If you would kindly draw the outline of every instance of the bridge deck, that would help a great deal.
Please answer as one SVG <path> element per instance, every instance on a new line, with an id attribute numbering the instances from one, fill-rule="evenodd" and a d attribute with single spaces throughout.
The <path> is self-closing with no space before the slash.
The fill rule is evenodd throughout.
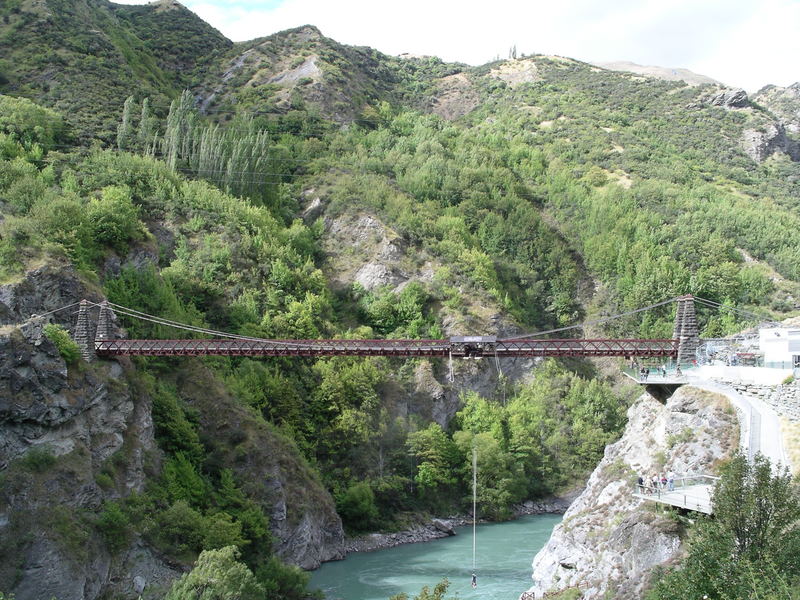
<path id="1" fill-rule="evenodd" d="M 412 356 L 495 357 L 605 356 L 640 357 L 674 357 L 677 352 L 677 341 L 670 339 L 642 340 L 638 339 L 560 339 L 530 340 L 518 339 L 486 341 L 480 338 L 454 338 L 446 340 L 316 340 L 223 339 L 149 340 L 116 340 L 100 339 L 95 341 L 96 355 L 103 356 L 136 355 L 163 356 L 190 356 L 213 355 L 240 356 Z"/>

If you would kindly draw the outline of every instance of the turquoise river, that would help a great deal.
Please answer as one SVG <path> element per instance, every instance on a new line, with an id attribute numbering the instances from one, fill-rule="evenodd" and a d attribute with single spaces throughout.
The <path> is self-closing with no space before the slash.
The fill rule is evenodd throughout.
<path id="1" fill-rule="evenodd" d="M 412 599 L 425 586 L 432 588 L 445 577 L 451 582 L 447 597 L 456 597 L 460 600 L 515 600 L 531 585 L 532 559 L 548 540 L 553 528 L 561 519 L 561 515 L 535 515 L 504 523 L 477 525 L 476 554 L 478 588 L 473 590 L 470 584 L 472 569 L 472 527 L 468 526 L 457 529 L 457 535 L 425 543 L 409 544 L 379 551 L 349 554 L 346 560 L 326 563 L 312 574 L 311 587 L 324 589 L 326 600 L 388 600 L 391 596 L 404 592 Z"/>

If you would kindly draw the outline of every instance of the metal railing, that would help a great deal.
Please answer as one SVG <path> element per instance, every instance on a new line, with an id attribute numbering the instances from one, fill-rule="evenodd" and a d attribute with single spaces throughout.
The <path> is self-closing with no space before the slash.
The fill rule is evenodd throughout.
<path id="1" fill-rule="evenodd" d="M 652 483 L 635 484 L 635 495 L 643 499 L 655 501 L 708 514 L 712 512 L 711 496 L 710 491 L 720 477 L 701 474 L 696 474 L 673 478 L 672 483 L 652 485 Z M 708 487 L 708 493 L 703 495 L 688 492 L 692 487 L 695 491 L 699 485 Z"/>

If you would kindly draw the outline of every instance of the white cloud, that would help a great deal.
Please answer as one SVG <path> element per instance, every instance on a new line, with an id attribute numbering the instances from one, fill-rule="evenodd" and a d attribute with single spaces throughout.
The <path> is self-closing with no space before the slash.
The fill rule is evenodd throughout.
<path id="1" fill-rule="evenodd" d="M 768 83 L 787 85 L 800 79 L 796 59 L 800 52 L 800 3 L 796 0 L 659 0 L 585 0 L 533 1 L 503 0 L 478 4 L 445 0 L 407 0 L 401 3 L 383 3 L 369 0 L 184 0 L 184 4 L 233 40 L 244 41 L 305 24 L 316 25 L 327 36 L 345 44 L 370 46 L 389 54 L 409 53 L 437 55 L 444 60 L 480 64 L 499 56 L 504 58 L 513 44 L 519 52 L 557 54 L 589 61 L 625 60 L 668 67 L 683 67 L 752 91 Z"/>

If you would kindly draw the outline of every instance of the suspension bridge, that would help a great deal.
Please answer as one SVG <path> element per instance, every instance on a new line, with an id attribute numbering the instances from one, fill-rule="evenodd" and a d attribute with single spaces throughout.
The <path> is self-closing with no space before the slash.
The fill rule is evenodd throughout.
<path id="1" fill-rule="evenodd" d="M 86 300 L 81 301 L 74 336 L 80 347 L 84 358 L 126 356 L 228 356 L 301 357 L 356 356 L 480 358 L 485 357 L 591 357 L 670 358 L 679 364 L 691 362 L 700 343 L 693 296 L 687 295 L 588 323 L 508 338 L 487 335 L 455 336 L 444 339 L 263 339 L 232 334 L 175 322 L 109 302 L 93 303 Z M 674 334 L 670 339 L 636 339 L 540 338 L 545 335 L 563 332 L 624 317 L 673 302 L 677 303 Z M 118 339 L 113 333 L 114 313 L 211 337 L 183 339 Z M 95 336 L 90 336 L 90 308 L 99 308 Z"/>
<path id="2" fill-rule="evenodd" d="M 488 335 L 458 336 L 441 339 L 265 339 L 238 335 L 172 321 L 107 301 L 96 303 L 85 300 L 50 312 L 55 312 L 79 305 L 77 321 L 73 334 L 84 358 L 128 356 L 201 356 L 298 357 L 354 356 L 420 357 L 450 357 L 452 374 L 452 358 L 515 357 L 623 357 L 627 359 L 648 358 L 670 359 L 677 367 L 693 364 L 702 341 L 699 336 L 695 305 L 719 310 L 723 305 L 687 294 L 634 310 L 577 325 L 506 338 Z M 602 339 L 571 337 L 547 338 L 542 337 L 600 324 L 646 311 L 676 303 L 673 337 L 669 339 Z M 673 489 L 637 489 L 634 496 L 704 513 L 712 512 L 710 497 L 713 478 L 702 475 L 676 482 Z M 181 330 L 198 337 L 183 339 L 125 339 L 116 335 L 115 314 Z M 642 382 L 658 398 L 660 388 L 668 388 L 667 396 L 685 381 L 664 381 L 647 385 L 647 377 Z M 94 335 L 91 336 L 90 313 L 99 308 Z M 732 309 L 753 318 L 759 316 L 740 309 Z"/>

